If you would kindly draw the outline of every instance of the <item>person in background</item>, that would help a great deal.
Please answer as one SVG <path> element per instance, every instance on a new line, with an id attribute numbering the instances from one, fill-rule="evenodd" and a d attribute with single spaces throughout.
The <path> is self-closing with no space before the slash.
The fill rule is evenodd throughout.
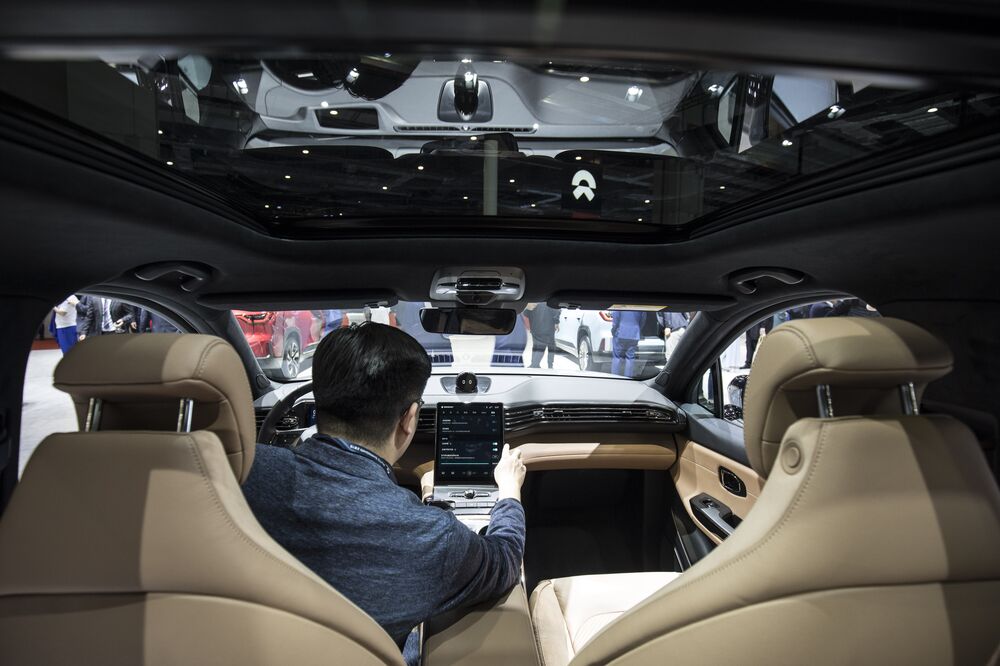
<path id="1" fill-rule="evenodd" d="M 115 333 L 132 333 L 138 328 L 139 308 L 116 299 L 111 301 L 111 314 L 114 321 Z"/>
<path id="2" fill-rule="evenodd" d="M 859 310 L 855 316 L 872 317 L 880 317 L 882 316 L 875 307 L 870 304 L 859 301 Z M 860 308 L 862 306 L 863 304 L 863 308 Z"/>
<path id="3" fill-rule="evenodd" d="M 636 354 L 643 324 L 645 323 L 646 313 L 642 311 L 614 311 L 612 315 L 612 373 L 628 377 L 634 376 L 634 367 Z"/>
<path id="4" fill-rule="evenodd" d="M 84 295 L 80 300 L 77 306 L 77 312 L 78 340 L 82 341 L 88 337 L 105 334 L 110 334 L 115 332 L 114 320 L 111 313 L 112 300 L 96 296 Z"/>
<path id="5" fill-rule="evenodd" d="M 145 308 L 139 309 L 138 321 L 136 329 L 139 333 L 153 332 L 154 333 L 175 333 L 180 331 L 175 326 L 158 314 Z"/>
<path id="6" fill-rule="evenodd" d="M 413 337 L 417 338 L 425 332 L 420 321 L 420 312 L 425 306 L 425 302 L 417 302 L 399 301 L 396 305 L 391 308 L 391 320 L 394 326 L 405 332 Z"/>
<path id="7" fill-rule="evenodd" d="M 138 308 L 120 300 L 88 295 L 86 295 L 78 303 L 77 312 L 78 339 L 82 340 L 90 336 L 115 333 L 129 333 L 138 327 Z"/>
<path id="8" fill-rule="evenodd" d="M 669 359 L 687 328 L 689 321 L 685 313 L 668 311 L 661 311 L 657 313 L 657 320 L 663 330 L 665 359 Z"/>
<path id="9" fill-rule="evenodd" d="M 754 355 L 761 339 L 773 329 L 773 317 L 768 317 L 748 329 L 746 333 L 746 359 L 741 369 L 750 369 Z"/>
<path id="10" fill-rule="evenodd" d="M 547 349 L 547 367 L 552 370 L 556 351 L 555 335 L 559 325 L 560 310 L 554 309 L 543 303 L 537 303 L 525 313 L 532 337 L 532 353 L 531 368 L 540 368 L 541 360 Z"/>
<path id="11" fill-rule="evenodd" d="M 837 301 L 829 300 L 827 301 L 822 301 L 812 304 L 809 309 L 809 318 L 818 318 L 830 316 L 837 316 L 838 313 L 834 313 L 835 308 L 838 303 Z"/>
<path id="12" fill-rule="evenodd" d="M 55 329 L 55 338 L 64 356 L 77 342 L 77 307 L 79 300 L 76 295 L 71 295 L 53 308 L 54 314 L 53 322 Z"/>
<path id="13" fill-rule="evenodd" d="M 870 317 L 879 317 L 881 316 L 874 307 L 856 298 L 843 299 L 834 309 L 830 316 Z"/>
<path id="14" fill-rule="evenodd" d="M 333 331 L 343 326 L 344 312 L 339 309 L 322 310 L 324 322 L 322 333 L 322 337 L 324 337 Z"/>
<path id="15" fill-rule="evenodd" d="M 778 312 L 773 315 L 773 324 L 772 329 L 788 321 L 805 318 L 808 318 L 810 308 L 809 304 Z"/>

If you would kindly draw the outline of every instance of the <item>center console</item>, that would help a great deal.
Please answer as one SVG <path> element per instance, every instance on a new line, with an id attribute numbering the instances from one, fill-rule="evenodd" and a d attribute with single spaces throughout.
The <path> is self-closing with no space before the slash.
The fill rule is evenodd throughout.
<path id="1" fill-rule="evenodd" d="M 446 402 L 437 404 L 434 473 L 434 486 L 431 502 L 451 508 L 459 517 L 488 515 L 497 500 L 498 489 L 493 476 L 494 469 L 500 458 L 504 441 L 504 409 L 501 403 L 473 403 Z"/>

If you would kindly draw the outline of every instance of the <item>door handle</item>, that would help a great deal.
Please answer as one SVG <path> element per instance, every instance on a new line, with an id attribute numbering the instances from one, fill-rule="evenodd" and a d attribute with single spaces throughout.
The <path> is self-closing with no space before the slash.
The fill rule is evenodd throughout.
<path id="1" fill-rule="evenodd" d="M 723 466 L 719 466 L 718 472 L 720 483 L 728 492 L 740 497 L 746 497 L 747 493 L 746 487 L 744 483 L 736 473 Z"/>
<path id="2" fill-rule="evenodd" d="M 180 287 L 187 292 L 194 292 L 212 280 L 212 270 L 204 265 L 192 263 L 175 261 L 166 261 L 146 265 L 135 269 L 134 274 L 138 279 L 145 281 L 151 281 L 175 272 L 181 276 Z"/>
<path id="3" fill-rule="evenodd" d="M 695 517 L 704 527 L 721 539 L 725 539 L 732 534 L 741 521 L 739 517 L 734 514 L 728 506 L 704 492 L 690 499 L 690 506 Z"/>

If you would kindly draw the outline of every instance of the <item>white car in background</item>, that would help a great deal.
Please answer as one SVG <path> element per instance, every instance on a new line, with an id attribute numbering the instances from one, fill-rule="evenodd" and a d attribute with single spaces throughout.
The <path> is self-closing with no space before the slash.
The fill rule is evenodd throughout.
<path id="1" fill-rule="evenodd" d="M 557 346 L 563 351 L 576 358 L 581 371 L 610 371 L 613 347 L 612 340 L 612 312 L 608 310 L 561 309 L 560 313 L 559 326 L 555 336 Z M 639 375 L 644 374 L 643 370 L 651 365 L 662 366 L 665 362 L 664 341 L 662 337 L 655 313 L 647 313 L 636 355 L 635 371 Z"/>

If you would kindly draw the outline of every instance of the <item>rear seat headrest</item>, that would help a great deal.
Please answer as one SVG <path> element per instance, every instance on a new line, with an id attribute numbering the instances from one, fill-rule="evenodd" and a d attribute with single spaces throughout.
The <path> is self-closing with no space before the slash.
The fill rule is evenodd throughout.
<path id="1" fill-rule="evenodd" d="M 125 334 L 91 337 L 74 346 L 58 364 L 54 376 L 54 387 L 73 396 L 82 430 L 90 398 L 102 400 L 100 430 L 176 430 L 180 399 L 194 400 L 192 430 L 212 431 L 222 442 L 233 470 L 241 483 L 248 475 L 253 458 L 256 437 L 252 395 L 242 362 L 230 344 L 219 337 L 193 334 Z"/>
<path id="2" fill-rule="evenodd" d="M 835 414 L 884 413 L 891 409 L 900 414 L 898 386 L 913 383 L 918 399 L 927 383 L 948 373 L 952 368 L 952 354 L 943 342 L 920 327 L 905 321 L 889 318 L 833 317 L 818 319 L 795 320 L 782 324 L 766 335 L 754 360 L 744 401 L 744 434 L 747 454 L 753 468 L 761 475 L 767 476 L 784 433 L 791 424 L 802 418 L 819 416 L 816 386 L 828 385 L 841 407 L 835 407 Z"/>

